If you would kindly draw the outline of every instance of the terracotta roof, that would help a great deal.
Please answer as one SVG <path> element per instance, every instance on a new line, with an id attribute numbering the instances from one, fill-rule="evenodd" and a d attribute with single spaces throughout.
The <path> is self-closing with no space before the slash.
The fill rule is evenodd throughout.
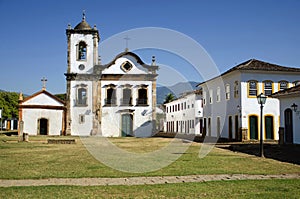
<path id="1" fill-rule="evenodd" d="M 270 63 L 259 60 L 253 59 L 251 59 L 238 65 L 230 69 L 221 75 L 237 70 L 250 70 L 269 71 L 273 71 L 290 72 L 300 72 L 300 68 L 290 67 L 282 66 L 275 64 Z"/>
<path id="2" fill-rule="evenodd" d="M 289 95 L 296 95 L 300 96 L 300 85 L 296 85 L 296 86 L 280 91 L 277 92 L 272 94 L 271 96 L 273 97 L 277 97 L 275 98 Z"/>
<path id="3" fill-rule="evenodd" d="M 300 74 L 300 68 L 292 67 L 282 66 L 275 64 L 270 63 L 259 60 L 254 59 L 250 59 L 250 60 L 244 62 L 230 69 L 223 73 L 219 76 L 215 77 L 211 79 L 201 83 L 196 86 L 198 86 L 206 82 L 211 80 L 229 73 L 235 71 L 270 71 L 289 72 L 299 72 Z"/>

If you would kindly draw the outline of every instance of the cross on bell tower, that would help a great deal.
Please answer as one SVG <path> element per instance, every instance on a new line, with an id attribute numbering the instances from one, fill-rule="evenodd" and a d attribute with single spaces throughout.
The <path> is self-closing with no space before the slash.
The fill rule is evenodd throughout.
<path id="1" fill-rule="evenodd" d="M 46 90 L 46 84 L 47 80 L 44 76 L 41 80 L 43 85 L 42 90 Z"/>
<path id="2" fill-rule="evenodd" d="M 126 37 L 123 39 L 126 41 L 126 45 L 125 52 L 128 52 L 129 51 L 128 46 L 128 42 L 130 39 L 127 34 Z"/>

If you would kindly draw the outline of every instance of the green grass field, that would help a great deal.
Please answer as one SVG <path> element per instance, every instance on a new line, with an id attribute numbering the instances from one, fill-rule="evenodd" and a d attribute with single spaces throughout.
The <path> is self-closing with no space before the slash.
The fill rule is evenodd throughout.
<path id="1" fill-rule="evenodd" d="M 177 161 L 162 169 L 152 172 L 139 174 L 135 173 L 126 173 L 109 168 L 95 159 L 86 149 L 77 137 L 77 144 L 47 144 L 44 142 L 48 137 L 31 137 L 29 143 L 23 142 L 19 143 L 13 142 L 17 137 L 0 136 L 0 160 L 1 164 L 0 179 L 22 179 L 55 178 L 70 178 L 93 177 L 118 177 L 141 176 L 167 176 L 182 175 L 205 174 L 269 174 L 300 173 L 300 166 L 281 162 L 270 159 L 265 159 L 240 153 L 236 153 L 218 148 L 214 148 L 205 158 L 200 159 L 198 155 L 200 147 L 200 143 L 193 143 L 189 148 Z M 137 138 L 111 138 L 110 140 L 117 145 L 125 150 L 133 150 L 141 153 L 147 151 L 156 150 L 168 144 L 171 139 L 155 138 L 149 138 L 145 139 Z"/>
<path id="2" fill-rule="evenodd" d="M 30 187 L 18 187 L 0 188 L 0 198 L 20 198 L 24 199 L 29 198 L 218 198 L 228 198 L 232 199 L 236 198 L 240 199 L 241 198 L 245 199 L 250 198 L 265 198 L 280 199 L 285 198 L 294 199 L 299 198 L 300 180 L 242 180 L 240 181 L 220 181 L 201 183 L 170 184 L 158 185 L 119 186 L 93 186 L 89 187 L 71 186 L 52 186 Z"/>
<path id="3" fill-rule="evenodd" d="M 13 136 L 0 136 L 0 179 L 28 179 L 53 178 L 109 177 L 152 176 L 169 176 L 201 174 L 275 174 L 300 173 L 300 166 L 269 159 L 252 156 L 245 154 L 228 151 L 223 149 L 215 148 L 204 158 L 200 159 L 198 155 L 201 144 L 197 143 L 193 143 L 183 155 L 178 160 L 166 167 L 153 172 L 137 174 L 138 173 L 126 173 L 109 168 L 94 158 L 86 149 L 78 137 L 62 137 L 65 138 L 76 138 L 76 144 L 46 144 L 47 137 L 40 136 L 34 137 L 30 137 L 30 142 L 17 142 L 18 138 Z M 184 198 L 227 198 L 299 198 L 300 180 L 274 179 L 271 180 L 213 181 L 209 182 L 174 184 L 152 185 L 118 186 L 93 186 L 89 187 L 71 186 L 16 187 L 0 188 L 0 198 Z M 109 138 L 110 142 L 125 150 L 139 153 L 143 153 L 158 150 L 168 145 L 171 139 L 155 138 Z M 61 139 L 60 136 L 54 139 Z"/>

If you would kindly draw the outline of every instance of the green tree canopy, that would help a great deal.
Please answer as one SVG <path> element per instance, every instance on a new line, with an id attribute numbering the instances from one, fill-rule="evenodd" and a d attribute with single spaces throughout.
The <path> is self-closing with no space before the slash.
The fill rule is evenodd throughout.
<path id="1" fill-rule="evenodd" d="M 167 94 L 165 97 L 164 104 L 166 103 L 173 102 L 171 101 L 175 100 L 175 96 L 171 93 Z"/>
<path id="2" fill-rule="evenodd" d="M 14 92 L 0 92 L 0 109 L 2 109 L 2 119 L 14 118 L 18 118 L 18 104 L 19 94 Z"/>

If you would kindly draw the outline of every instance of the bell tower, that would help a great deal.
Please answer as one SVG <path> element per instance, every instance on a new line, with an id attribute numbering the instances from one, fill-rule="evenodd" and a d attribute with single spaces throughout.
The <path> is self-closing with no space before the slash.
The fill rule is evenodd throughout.
<path id="1" fill-rule="evenodd" d="M 93 106 L 92 94 L 94 89 L 93 87 L 94 83 L 92 77 L 93 71 L 93 67 L 98 64 L 98 44 L 100 40 L 99 32 L 96 27 L 96 25 L 92 28 L 86 21 L 85 13 L 83 11 L 82 21 L 73 28 L 69 24 L 66 30 L 67 40 L 67 71 L 65 74 L 67 82 L 66 99 L 66 108 L 67 108 L 65 120 L 66 120 L 66 135 L 74 134 L 75 135 L 79 133 L 81 129 L 86 128 L 87 131 L 89 127 L 88 124 L 91 119 Z M 74 128 L 78 132 L 72 132 Z"/>

